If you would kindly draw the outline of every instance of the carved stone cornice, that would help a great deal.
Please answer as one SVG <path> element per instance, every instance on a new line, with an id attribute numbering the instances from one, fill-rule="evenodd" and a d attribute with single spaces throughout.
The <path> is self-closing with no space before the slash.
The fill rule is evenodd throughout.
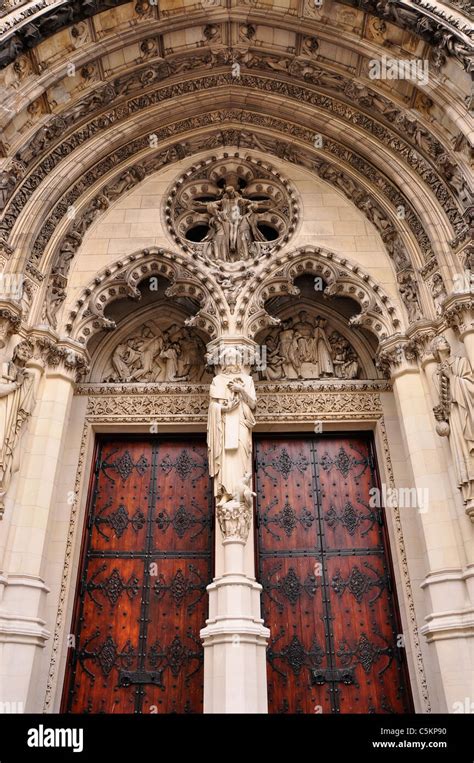
<path id="1" fill-rule="evenodd" d="M 339 382 L 332 384 L 314 382 L 289 381 L 276 383 L 256 382 L 257 400 L 256 420 L 260 423 L 266 423 L 286 421 L 311 422 L 317 421 L 375 420 L 383 416 L 380 393 L 392 390 L 389 383 L 377 381 Z M 129 422 L 150 424 L 171 422 L 206 423 L 209 401 L 209 385 L 164 383 L 152 385 L 118 384 L 77 385 L 74 394 L 88 397 L 86 416 L 89 421 L 108 423 L 125 420 Z"/>

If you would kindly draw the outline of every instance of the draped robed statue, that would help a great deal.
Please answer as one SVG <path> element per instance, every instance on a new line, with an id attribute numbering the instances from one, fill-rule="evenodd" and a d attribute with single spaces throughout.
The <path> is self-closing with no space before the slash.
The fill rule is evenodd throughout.
<path id="1" fill-rule="evenodd" d="M 0 381 L 0 514 L 3 513 L 5 495 L 10 485 L 12 476 L 19 467 L 19 449 L 18 444 L 23 424 L 30 415 L 34 405 L 34 374 L 25 367 L 33 354 L 33 346 L 27 341 L 22 341 L 14 348 L 12 360 L 2 363 Z"/>
<path id="2" fill-rule="evenodd" d="M 432 352 L 438 363 L 436 378 L 439 394 L 439 405 L 433 410 L 438 421 L 437 431 L 440 436 L 448 436 L 459 487 L 462 494 L 467 513 L 474 519 L 474 375 L 469 362 L 466 358 L 453 355 L 448 340 L 443 336 L 438 336 L 432 343 Z"/>
<path id="3" fill-rule="evenodd" d="M 253 380 L 250 375 L 243 370 L 242 353 L 233 346 L 223 350 L 220 357 L 218 371 L 211 384 L 208 418 L 208 448 L 210 476 L 214 478 L 214 493 L 215 497 L 232 496 L 241 491 L 242 479 L 251 472 L 252 430 L 255 424 L 254 412 L 256 408 L 256 394 Z"/>

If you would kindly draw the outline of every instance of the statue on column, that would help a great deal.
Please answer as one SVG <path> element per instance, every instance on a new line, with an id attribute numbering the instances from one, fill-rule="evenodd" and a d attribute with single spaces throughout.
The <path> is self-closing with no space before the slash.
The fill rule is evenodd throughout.
<path id="1" fill-rule="evenodd" d="M 441 436 L 448 436 L 458 481 L 458 485 L 462 493 L 466 511 L 474 522 L 474 376 L 469 361 L 465 358 L 453 355 L 448 340 L 442 335 L 433 340 L 431 349 L 438 364 L 437 375 L 440 402 L 434 409 L 437 422 L 436 431 Z"/>
<path id="2" fill-rule="evenodd" d="M 219 373 L 214 377 L 210 389 L 210 398 L 208 418 L 208 447 L 210 476 L 214 478 L 214 494 L 217 500 L 218 516 L 233 511 L 233 520 L 239 529 L 236 533 L 245 541 L 242 532 L 247 523 L 246 517 L 249 513 L 249 481 L 251 473 L 252 431 L 255 424 L 256 394 L 252 377 L 243 370 L 242 353 L 233 346 L 223 350 L 220 358 Z M 241 522 L 237 522 L 236 509 L 240 510 Z"/>
<path id="3" fill-rule="evenodd" d="M 4 498 L 10 484 L 12 476 L 19 468 L 19 450 L 17 446 L 20 437 L 23 424 L 31 414 L 34 404 L 34 374 L 25 368 L 26 364 L 33 356 L 33 347 L 30 342 L 25 340 L 16 345 L 11 361 L 2 364 L 0 382 L 0 516 L 4 509 Z"/>

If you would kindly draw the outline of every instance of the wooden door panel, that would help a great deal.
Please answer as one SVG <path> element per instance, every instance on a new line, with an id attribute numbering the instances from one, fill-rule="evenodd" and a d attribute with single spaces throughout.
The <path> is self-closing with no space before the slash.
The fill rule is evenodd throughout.
<path id="1" fill-rule="evenodd" d="M 345 549 L 379 547 L 382 551 L 382 540 L 380 519 L 381 513 L 378 508 L 371 508 L 369 491 L 373 484 L 370 453 L 365 443 L 355 438 L 348 438 L 342 442 L 338 439 L 322 441 L 318 446 L 316 455 L 319 467 L 318 472 L 320 487 L 320 500 L 324 522 L 324 541 L 327 549 Z"/>
<path id="2" fill-rule="evenodd" d="M 151 464 L 151 451 L 148 443 L 141 441 L 122 446 L 112 443 L 104 447 L 96 480 L 96 489 L 93 510 L 88 519 L 91 525 L 90 551 L 107 552 L 131 552 L 144 548 L 146 540 L 146 524 L 148 512 L 148 505 L 152 475 Z"/>
<path id="3" fill-rule="evenodd" d="M 374 464 L 368 439 L 357 436 L 325 438 L 307 437 L 257 438 L 255 449 L 257 500 L 257 536 L 259 579 L 263 586 L 262 600 L 263 618 L 272 631 L 267 656 L 270 712 L 332 712 L 337 713 L 406 712 L 410 705 L 406 684 L 406 667 L 403 659 L 385 544 L 381 510 L 370 506 L 370 489 L 375 486 Z"/>
<path id="4" fill-rule="evenodd" d="M 290 546 L 293 551 L 316 548 L 316 516 L 314 512 L 314 485 L 311 464 L 311 451 L 305 442 L 288 440 L 280 448 L 271 442 L 264 448 L 258 448 L 256 454 L 256 466 L 259 488 L 259 542 L 261 552 L 285 550 Z"/>
<path id="5" fill-rule="evenodd" d="M 192 551 L 196 553 L 209 551 L 209 539 L 212 517 L 209 507 L 209 485 L 207 451 L 200 445 L 191 445 L 186 446 L 162 442 L 159 447 L 157 454 L 156 477 L 157 487 L 155 504 L 153 510 L 153 548 L 157 550 L 165 548 L 169 552 Z"/>
<path id="6" fill-rule="evenodd" d="M 312 671 L 328 667 L 325 645 L 325 625 L 322 615 L 324 593 L 320 578 L 315 573 L 315 565 L 320 563 L 318 556 L 305 556 L 296 560 L 278 557 L 262 559 L 260 581 L 263 586 L 264 620 L 271 633 L 267 656 L 271 678 L 269 686 L 269 699 L 271 706 L 279 708 L 281 712 L 330 712 L 329 690 L 320 691 L 312 682 Z M 321 709 L 315 710 L 317 704 Z"/>
<path id="7" fill-rule="evenodd" d="M 146 660 L 147 670 L 160 671 L 162 680 L 159 686 L 146 685 L 143 712 L 147 712 L 153 706 L 152 712 L 203 712 L 203 650 L 199 635 L 207 616 L 207 600 L 206 587 L 210 580 L 210 570 L 209 559 L 156 558 L 154 562 L 156 566 L 150 579 Z"/>
<path id="8" fill-rule="evenodd" d="M 204 441 L 118 439 L 103 441 L 98 449 L 94 482 L 87 519 L 81 576 L 77 594 L 73 627 L 77 646 L 72 651 L 65 687 L 64 706 L 69 712 L 114 713 L 141 712 L 202 712 L 203 694 L 203 651 L 199 636 L 207 615 L 206 587 L 211 578 L 212 494 L 207 469 L 207 451 Z"/>

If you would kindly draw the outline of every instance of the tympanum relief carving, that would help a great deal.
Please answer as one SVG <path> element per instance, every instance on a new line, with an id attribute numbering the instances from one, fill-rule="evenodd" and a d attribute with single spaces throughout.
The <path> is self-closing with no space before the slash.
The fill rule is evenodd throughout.
<path id="1" fill-rule="evenodd" d="M 148 321 L 125 338 L 120 339 L 112 351 L 103 379 L 107 382 L 138 383 L 148 383 L 177 381 L 188 382 L 209 381 L 205 368 L 205 346 L 201 338 L 193 329 L 164 320 Z"/>
<path id="2" fill-rule="evenodd" d="M 272 328 L 261 342 L 266 348 L 266 367 L 260 372 L 262 377 L 270 381 L 289 379 L 356 379 L 360 372 L 360 364 L 357 354 L 346 338 L 329 326 L 327 319 L 320 316 L 311 317 L 306 310 L 302 310 L 296 315 L 283 319 L 279 326 Z"/>

